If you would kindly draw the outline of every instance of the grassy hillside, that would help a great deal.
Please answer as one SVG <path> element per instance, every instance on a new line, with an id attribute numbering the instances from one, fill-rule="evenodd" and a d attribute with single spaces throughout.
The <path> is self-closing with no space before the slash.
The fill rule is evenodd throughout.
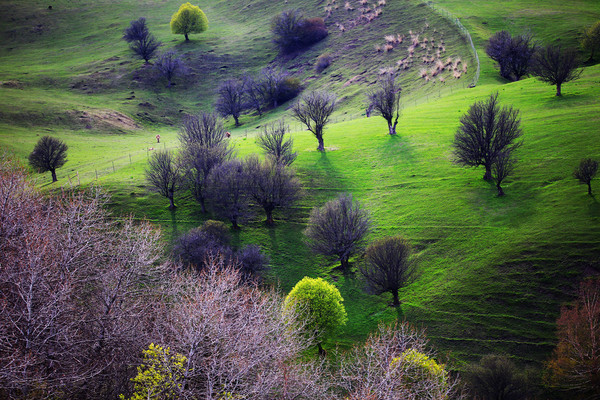
<path id="1" fill-rule="evenodd" d="M 287 292 L 302 276 L 323 276 L 337 283 L 345 299 L 350 321 L 338 337 L 343 345 L 363 338 L 380 321 L 401 317 L 427 328 L 429 338 L 454 361 L 472 360 L 487 352 L 505 352 L 529 363 L 546 359 L 554 343 L 554 323 L 561 304 L 569 299 L 579 279 L 600 269 L 600 205 L 570 175 L 581 157 L 599 157 L 600 66 L 587 67 L 580 80 L 563 86 L 564 97 L 556 99 L 553 88 L 530 78 L 517 83 L 504 83 L 483 50 L 485 39 L 501 28 L 518 34 L 528 26 L 540 40 L 575 44 L 580 27 L 600 18 L 600 7 L 595 0 L 564 4 L 553 0 L 496 2 L 443 0 L 436 4 L 460 17 L 472 34 L 482 62 L 481 78 L 476 88 L 465 88 L 474 75 L 474 63 L 469 48 L 455 26 L 420 2 L 387 0 L 379 16 L 370 22 L 357 22 L 358 5 L 351 1 L 354 11 L 330 5 L 331 1 L 243 2 L 216 1 L 199 4 L 210 18 L 210 29 L 187 44 L 168 32 L 168 20 L 180 3 L 174 2 L 123 2 L 53 2 L 52 10 L 37 0 L 25 8 L 18 1 L 6 2 L 0 25 L 5 40 L 0 46 L 0 145 L 25 158 L 40 135 L 53 134 L 69 143 L 69 162 L 59 172 L 59 185 L 98 182 L 113 195 L 112 208 L 116 214 L 128 213 L 160 223 L 168 240 L 206 219 L 188 197 L 178 199 L 179 210 L 170 213 L 165 200 L 146 191 L 142 175 L 152 148 L 177 148 L 177 124 L 183 112 L 195 112 L 210 105 L 217 81 L 278 62 L 301 78 L 308 88 L 328 88 L 342 97 L 342 106 L 325 135 L 326 154 L 319 154 L 313 136 L 291 123 L 298 157 L 295 165 L 306 194 L 296 209 L 278 216 L 274 230 L 263 226 L 260 214 L 240 232 L 234 232 L 236 243 L 259 243 L 272 259 L 269 279 Z M 415 245 L 421 273 L 417 281 L 402 292 L 402 309 L 398 312 L 389 306 L 392 297 L 366 295 L 359 275 L 339 275 L 330 263 L 310 253 L 301 240 L 308 212 L 341 192 L 350 192 L 370 211 L 376 228 L 371 238 L 402 233 Z M 482 180 L 483 171 L 454 166 L 450 146 L 460 118 L 474 101 L 483 99 L 498 90 L 502 104 L 510 104 L 521 111 L 524 144 L 517 153 L 519 165 L 505 185 L 506 196 L 498 199 L 494 187 Z M 365 91 L 376 81 L 380 68 L 395 67 L 406 55 L 411 32 L 445 45 L 445 57 L 460 58 L 468 67 L 460 78 L 424 81 L 417 56 L 408 70 L 402 69 L 403 111 L 397 137 L 388 137 L 384 120 L 378 117 L 350 119 L 362 115 Z M 169 47 L 183 53 L 193 68 L 191 80 L 170 90 L 155 90 L 145 81 L 142 63 L 133 60 L 120 36 L 130 20 L 146 15 L 151 31 Z M 330 37 L 302 54 L 278 58 L 267 31 L 270 17 L 285 8 L 298 6 L 310 16 L 327 17 Z M 233 131 L 232 141 L 241 156 L 257 151 L 253 132 L 267 120 L 286 114 L 284 105 L 261 120 L 244 116 L 245 126 Z M 314 73 L 313 63 L 324 51 L 332 54 L 333 64 L 321 74 Z M 391 34 L 405 36 L 390 52 L 375 51 Z M 39 181 L 52 190 L 48 176 Z M 153 137 L 161 134 L 160 146 Z"/>

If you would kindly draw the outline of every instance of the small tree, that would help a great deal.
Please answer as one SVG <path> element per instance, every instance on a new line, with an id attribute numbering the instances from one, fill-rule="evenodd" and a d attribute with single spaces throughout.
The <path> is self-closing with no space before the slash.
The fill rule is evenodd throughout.
<path id="1" fill-rule="evenodd" d="M 261 70 L 258 85 L 264 103 L 274 108 L 277 107 L 282 96 L 285 80 L 289 75 L 280 68 L 267 67 Z"/>
<path id="2" fill-rule="evenodd" d="M 173 81 L 176 77 L 185 75 L 187 72 L 187 68 L 181 58 L 177 56 L 176 52 L 168 51 L 159 55 L 154 65 L 155 70 L 158 77 L 166 78 L 167 83 L 167 87 L 171 87 Z"/>
<path id="3" fill-rule="evenodd" d="M 273 41 L 280 49 L 284 53 L 295 51 L 315 43 L 323 39 L 329 34 L 322 18 L 312 18 L 306 19 L 300 10 L 287 10 L 274 17 L 271 23 L 271 31 L 274 36 Z"/>
<path id="4" fill-rule="evenodd" d="M 235 122 L 235 126 L 240 126 L 239 117 L 246 107 L 244 100 L 244 93 L 245 91 L 244 82 L 236 79 L 229 79 L 219 85 L 217 92 L 218 96 L 215 106 L 216 111 L 220 113 L 222 117 L 232 116 Z"/>
<path id="5" fill-rule="evenodd" d="M 522 77 L 528 74 L 532 58 L 536 52 L 537 48 L 532 39 L 532 36 L 526 34 L 513 37 L 506 31 L 500 31 L 493 35 L 489 40 L 486 49 L 487 55 L 499 64 L 501 76 L 511 81 L 517 81 Z"/>
<path id="6" fill-rule="evenodd" d="M 392 74 L 385 74 L 379 82 L 379 87 L 368 95 L 369 104 L 369 108 L 373 110 L 383 117 L 387 121 L 389 134 L 391 135 L 395 135 L 400 113 L 399 106 L 401 90 L 400 85 L 395 80 L 395 76 Z"/>
<path id="7" fill-rule="evenodd" d="M 192 4 L 188 2 L 181 5 L 178 11 L 172 16 L 170 24 L 172 33 L 177 34 L 183 34 L 186 41 L 190 41 L 188 35 L 192 33 L 201 33 L 208 28 L 208 19 L 202 10 L 197 6 L 192 5 Z"/>
<path id="8" fill-rule="evenodd" d="M 142 17 L 137 20 L 131 21 L 129 27 L 125 29 L 123 39 L 129 43 L 131 50 L 148 64 L 150 60 L 155 54 L 159 46 L 161 45 L 149 31 L 146 25 L 146 19 Z"/>
<path id="9" fill-rule="evenodd" d="M 319 91 L 313 91 L 304 95 L 292 108 L 293 117 L 306 126 L 308 130 L 312 132 L 317 139 L 319 144 L 317 150 L 322 152 L 325 151 L 323 137 L 323 131 L 325 126 L 328 122 L 331 115 L 336 108 L 337 100 L 335 95 L 331 93 Z"/>
<path id="10" fill-rule="evenodd" d="M 152 190 L 169 199 L 170 204 L 169 209 L 174 210 L 176 207 L 174 203 L 174 197 L 175 193 L 181 190 L 183 186 L 183 180 L 181 163 L 173 155 L 169 150 L 160 150 L 153 154 L 149 161 L 149 166 L 146 172 L 146 179 Z"/>
<path id="11" fill-rule="evenodd" d="M 231 258 L 231 251 L 229 247 L 229 237 L 222 235 L 216 235 L 204 228 L 206 224 L 198 228 L 194 228 L 182 235 L 176 239 L 173 248 L 173 253 L 175 260 L 181 262 L 187 267 L 193 267 L 198 271 L 202 271 L 210 264 L 210 260 L 221 256 L 227 259 Z M 217 222 L 221 225 L 226 226 L 221 222 Z"/>
<path id="12" fill-rule="evenodd" d="M 309 246 L 314 252 L 327 256 L 334 256 L 340 261 L 342 270 L 349 271 L 349 258 L 354 254 L 364 248 L 366 235 L 370 232 L 371 222 L 366 211 L 361 208 L 359 202 L 354 202 L 350 194 L 342 194 L 337 198 L 329 201 L 321 208 L 316 207 L 311 210 L 308 226 L 304 232 Z"/>
<path id="13" fill-rule="evenodd" d="M 223 126 L 223 121 L 214 113 L 203 112 L 198 115 L 193 116 L 189 115 L 184 117 L 182 127 L 178 137 L 185 147 L 192 144 L 197 144 L 204 147 L 214 147 L 226 143 L 226 132 Z"/>
<path id="14" fill-rule="evenodd" d="M 248 181 L 250 194 L 256 203 L 265 210 L 266 218 L 266 224 L 270 226 L 274 226 L 273 213 L 275 209 L 282 208 L 287 208 L 291 206 L 298 200 L 300 193 L 300 183 L 293 171 L 272 159 L 261 162 L 255 155 L 246 159 L 246 170 L 250 181 Z"/>
<path id="15" fill-rule="evenodd" d="M 263 112 L 263 108 L 264 100 L 262 93 L 260 81 L 249 75 L 246 75 L 242 78 L 245 91 L 244 96 L 246 104 L 245 103 L 245 108 L 250 109 L 254 109 L 258 114 L 260 118 Z"/>
<path id="16" fill-rule="evenodd" d="M 516 141 L 521 135 L 519 112 L 511 107 L 504 107 L 500 109 L 498 102 L 498 93 L 490 95 L 487 101 L 477 102 L 471 106 L 468 112 L 461 118 L 460 125 L 456 134 L 453 145 L 456 162 L 462 165 L 476 167 L 481 165 L 485 167 L 484 180 L 492 180 L 492 166 L 501 152 L 510 153 L 522 144 Z"/>
<path id="17" fill-rule="evenodd" d="M 251 215 L 250 202 L 250 195 L 248 185 L 249 178 L 242 162 L 236 159 L 233 159 L 213 168 L 208 177 L 208 195 L 212 201 L 212 205 L 216 213 L 222 217 L 229 219 L 234 229 L 239 229 L 239 223 L 245 222 Z"/>
<path id="18" fill-rule="evenodd" d="M 29 156 L 29 163 L 37 172 L 42 173 L 47 171 L 51 172 L 53 182 L 57 182 L 56 169 L 62 167 L 67 161 L 67 154 L 68 146 L 60 140 L 49 136 L 43 136 L 37 143 Z"/>
<path id="19" fill-rule="evenodd" d="M 284 313 L 289 312 L 294 315 L 297 320 L 298 326 L 310 336 L 314 336 L 317 340 L 317 345 L 319 350 L 319 354 L 324 355 L 325 353 L 322 346 L 323 341 L 341 326 L 345 325 L 347 321 L 347 316 L 342 297 L 338 289 L 333 285 L 320 278 L 312 279 L 314 278 L 305 277 L 295 285 L 286 298 L 284 302 Z"/>
<path id="20" fill-rule="evenodd" d="M 505 151 L 500 152 L 496 157 L 492 165 L 492 175 L 497 187 L 498 192 L 498 196 L 503 196 L 504 192 L 501 186 L 501 184 L 508 175 L 511 174 L 514 169 L 515 163 L 512 152 L 511 150 Z"/>
<path id="21" fill-rule="evenodd" d="M 394 236 L 381 239 L 368 246 L 366 250 L 365 266 L 358 267 L 366 280 L 370 288 L 378 294 L 388 292 L 393 295 L 393 304 L 395 308 L 400 306 L 398 290 L 412 280 L 416 272 L 414 264 L 411 262 L 410 257 L 412 250 L 408 241 L 400 236 Z"/>
<path id="22" fill-rule="evenodd" d="M 562 49 L 558 46 L 548 46 L 537 52 L 535 58 L 533 73 L 539 80 L 546 82 L 552 85 L 556 85 L 556 96 L 562 96 L 561 90 L 562 84 L 579 78 L 582 72 L 578 67 L 579 62 L 576 51 L 572 49 Z"/>
<path id="23" fill-rule="evenodd" d="M 583 38 L 582 39 L 581 44 L 584 50 L 589 51 L 590 55 L 589 61 L 593 61 L 596 52 L 600 51 L 600 21 L 598 21 L 588 28 L 584 30 Z"/>
<path id="24" fill-rule="evenodd" d="M 276 162 L 289 167 L 297 157 L 297 153 L 293 151 L 293 142 L 292 138 L 286 135 L 289 128 L 285 124 L 284 120 L 280 118 L 280 120 L 264 127 L 264 131 L 257 136 L 257 145 L 265 151 L 266 155 L 272 157 Z"/>
<path id="25" fill-rule="evenodd" d="M 519 371 L 513 362 L 505 356 L 489 354 L 485 356 L 477 363 L 469 365 L 466 370 L 464 375 L 464 379 L 471 392 L 471 394 L 482 400 L 495 400 L 499 399 L 512 400 L 524 400 L 529 398 L 527 378 L 525 374 Z"/>
<path id="26" fill-rule="evenodd" d="M 590 195 L 592 194 L 591 181 L 595 176 L 597 172 L 598 168 L 598 161 L 590 158 L 586 158 L 581 160 L 579 166 L 575 170 L 573 174 L 574 176 L 579 182 L 588 186 L 588 194 Z"/>

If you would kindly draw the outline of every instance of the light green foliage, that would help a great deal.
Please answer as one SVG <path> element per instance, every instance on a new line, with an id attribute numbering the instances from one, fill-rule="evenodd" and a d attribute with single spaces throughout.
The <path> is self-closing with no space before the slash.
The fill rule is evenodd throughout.
<path id="1" fill-rule="evenodd" d="M 582 46 L 585 50 L 590 52 L 590 60 L 593 60 L 595 52 L 600 51 L 600 20 L 585 30 L 584 31 L 583 37 L 581 42 Z"/>
<path id="2" fill-rule="evenodd" d="M 407 383 L 415 383 L 427 380 L 435 383 L 437 388 L 444 389 L 448 386 L 448 374 L 443 364 L 439 364 L 433 359 L 423 353 L 411 348 L 401 354 L 401 356 L 392 360 L 391 366 L 400 368 L 404 373 L 402 376 Z"/>
<path id="3" fill-rule="evenodd" d="M 181 386 L 181 382 L 185 369 L 186 357 L 177 353 L 171 356 L 169 347 L 164 348 L 159 345 L 150 344 L 147 350 L 144 350 L 144 358 L 143 362 L 137 369 L 137 374 L 132 380 L 134 383 L 134 394 L 127 400 L 176 399 L 178 390 Z M 119 400 L 125 400 L 124 396 L 120 395 Z"/>
<path id="4" fill-rule="evenodd" d="M 178 11 L 172 16 L 170 24 L 172 33 L 185 35 L 186 40 L 189 40 L 188 34 L 193 33 L 200 33 L 204 31 L 208 28 L 208 19 L 202 10 L 197 6 L 195 6 L 188 2 L 181 5 Z"/>
<path id="5" fill-rule="evenodd" d="M 342 297 L 338 289 L 333 285 L 320 278 L 312 279 L 314 278 L 305 277 L 298 282 L 285 299 L 284 306 L 284 312 L 294 310 L 298 313 L 297 316 L 299 321 L 307 332 L 316 334 L 319 340 L 326 338 L 339 327 L 343 325 L 347 322 L 347 316 Z"/>

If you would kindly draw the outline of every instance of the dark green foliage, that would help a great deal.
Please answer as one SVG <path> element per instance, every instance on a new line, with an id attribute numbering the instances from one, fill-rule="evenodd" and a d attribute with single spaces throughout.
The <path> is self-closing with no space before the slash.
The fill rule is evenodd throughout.
<path id="1" fill-rule="evenodd" d="M 65 143 L 58 139 L 48 136 L 43 136 L 37 143 L 29 156 L 29 163 L 36 171 L 42 173 L 42 172 L 51 171 L 53 183 L 57 181 L 56 173 L 56 169 L 61 167 L 68 161 L 66 159 L 68 147 Z"/>

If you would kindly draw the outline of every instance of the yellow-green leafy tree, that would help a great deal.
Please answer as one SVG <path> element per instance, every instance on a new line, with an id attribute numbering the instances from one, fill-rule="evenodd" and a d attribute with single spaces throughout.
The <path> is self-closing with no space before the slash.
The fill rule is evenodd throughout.
<path id="1" fill-rule="evenodd" d="M 449 386 L 449 377 L 444 365 L 437 363 L 434 359 L 423 353 L 413 348 L 403 352 L 400 356 L 392 360 L 391 367 L 395 368 L 400 377 L 403 384 L 409 387 L 416 393 L 426 393 L 429 399 L 443 400 L 447 398 Z"/>
<path id="2" fill-rule="evenodd" d="M 181 5 L 178 11 L 172 16 L 170 24 L 172 33 L 177 34 L 183 34 L 186 41 L 190 41 L 188 35 L 194 33 L 200 33 L 204 31 L 208 28 L 208 20 L 204 12 L 197 6 L 192 5 L 192 4 L 188 2 Z"/>
<path id="3" fill-rule="evenodd" d="M 185 374 L 187 358 L 180 354 L 176 353 L 171 356 L 169 347 L 163 347 L 159 345 L 150 344 L 147 350 L 144 350 L 144 355 L 142 364 L 137 367 L 137 374 L 132 380 L 134 384 L 134 393 L 127 400 L 166 400 L 178 398 L 178 393 L 181 388 L 182 382 Z M 120 395 L 119 400 L 126 400 L 124 395 Z"/>

